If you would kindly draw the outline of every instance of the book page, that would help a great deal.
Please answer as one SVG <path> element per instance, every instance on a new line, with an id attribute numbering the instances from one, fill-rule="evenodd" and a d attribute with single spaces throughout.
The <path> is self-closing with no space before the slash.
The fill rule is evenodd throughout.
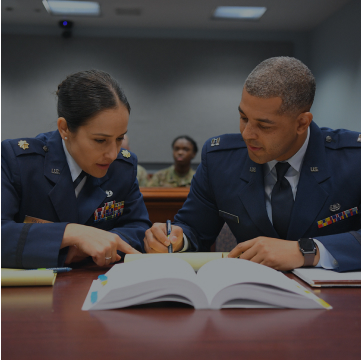
<path id="1" fill-rule="evenodd" d="M 193 282 L 196 278 L 196 274 L 190 265 L 186 262 L 177 258 L 165 256 L 162 254 L 153 254 L 149 257 L 141 257 L 141 259 L 121 264 L 114 265 L 106 274 L 108 278 L 108 284 L 113 285 L 116 287 L 123 287 L 135 284 L 141 282 L 146 282 L 152 280 L 171 278 L 178 279 L 185 279 Z"/>
<path id="2" fill-rule="evenodd" d="M 229 253 L 215 252 L 203 252 L 193 253 L 185 252 L 183 253 L 174 253 L 152 254 L 126 254 L 124 259 L 124 263 L 128 263 L 128 262 L 140 259 L 150 258 L 155 256 L 172 257 L 176 257 L 181 259 L 189 263 L 195 271 L 198 271 L 202 266 L 208 262 L 213 260 L 220 259 Z"/>
<path id="3" fill-rule="evenodd" d="M 206 296 L 196 283 L 196 274 L 190 265 L 186 262 L 175 257 L 170 257 L 155 255 L 154 256 L 132 261 L 128 263 L 114 265 L 105 275 L 101 275 L 101 279 L 94 281 L 83 307 L 83 310 L 101 309 L 120 308 L 144 303 L 162 301 L 178 301 L 193 305 L 196 308 L 208 308 Z"/>
<path id="4" fill-rule="evenodd" d="M 204 265 L 197 273 L 197 281 L 199 285 L 205 293 L 210 304 L 214 296 L 223 289 L 236 284 L 247 283 L 262 284 L 266 286 L 272 286 L 304 296 L 302 289 L 298 288 L 293 281 L 288 278 L 283 274 L 271 268 L 245 260 L 227 258 L 215 260 Z"/>

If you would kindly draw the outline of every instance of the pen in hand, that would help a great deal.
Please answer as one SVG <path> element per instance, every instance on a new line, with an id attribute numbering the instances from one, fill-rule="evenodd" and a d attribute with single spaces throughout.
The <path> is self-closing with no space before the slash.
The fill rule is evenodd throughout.
<path id="1" fill-rule="evenodd" d="M 171 222 L 172 221 L 168 220 L 166 222 L 167 232 L 167 234 L 168 240 L 171 232 Z M 168 253 L 173 253 L 173 248 L 171 242 L 170 245 L 168 247 Z"/>

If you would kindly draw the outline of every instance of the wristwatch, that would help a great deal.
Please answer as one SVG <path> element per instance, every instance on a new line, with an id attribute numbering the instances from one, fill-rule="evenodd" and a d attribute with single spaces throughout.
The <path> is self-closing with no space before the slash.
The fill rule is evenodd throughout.
<path id="1" fill-rule="evenodd" d="M 299 248 L 304 257 L 304 262 L 303 267 L 312 266 L 313 266 L 314 259 L 317 253 L 317 247 L 313 239 L 311 238 L 302 238 L 298 240 L 299 246 Z"/>

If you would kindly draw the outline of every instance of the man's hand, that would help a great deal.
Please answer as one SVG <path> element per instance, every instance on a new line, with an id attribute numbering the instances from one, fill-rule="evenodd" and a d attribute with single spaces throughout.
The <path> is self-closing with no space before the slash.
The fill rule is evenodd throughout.
<path id="1" fill-rule="evenodd" d="M 275 269 L 285 271 L 304 266 L 304 258 L 301 252 L 300 253 L 298 242 L 265 237 L 257 237 L 257 238 L 240 243 L 229 253 L 228 257 L 231 258 L 239 257 L 240 259 L 244 259 L 270 267 Z M 314 262 L 314 266 L 319 262 L 319 253 L 318 250 Z"/>
<path id="2" fill-rule="evenodd" d="M 172 243 L 174 253 L 175 252 L 183 249 L 184 244 L 183 235 L 183 230 L 178 226 L 172 225 L 172 230 L 168 240 L 167 236 L 166 225 L 165 223 L 154 223 L 152 227 L 145 232 L 144 245 L 147 253 L 168 253 L 168 246 Z"/>
<path id="3" fill-rule="evenodd" d="M 92 257 L 95 263 L 100 266 L 106 265 L 120 260 L 121 258 L 117 253 L 118 250 L 128 254 L 139 254 L 140 252 L 131 247 L 129 244 L 124 241 L 117 235 L 113 233 L 92 227 L 78 224 L 68 224 L 65 229 L 61 248 L 68 246 L 74 246 L 80 251 L 69 251 L 66 263 L 70 261 L 75 261 L 72 256 L 85 254 Z"/>

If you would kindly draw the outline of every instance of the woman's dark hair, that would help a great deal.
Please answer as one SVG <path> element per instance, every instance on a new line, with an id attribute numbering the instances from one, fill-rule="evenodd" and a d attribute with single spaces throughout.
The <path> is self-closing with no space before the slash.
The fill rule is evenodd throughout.
<path id="1" fill-rule="evenodd" d="M 80 126 L 84 125 L 87 121 L 98 113 L 104 110 L 117 108 L 120 102 L 125 106 L 130 114 L 130 106 L 126 97 L 123 91 L 117 82 L 106 72 L 99 70 L 86 70 L 70 75 L 58 85 L 58 89 L 56 93 L 58 97 L 57 111 L 59 117 L 63 117 L 67 122 L 69 130 L 75 132 Z"/>
<path id="2" fill-rule="evenodd" d="M 193 151 L 195 155 L 198 151 L 198 148 L 196 142 L 190 137 L 186 135 L 182 135 L 175 138 L 172 143 L 172 150 L 174 147 L 174 145 L 176 141 L 180 139 L 184 139 L 188 141 L 192 144 L 193 148 Z"/>

